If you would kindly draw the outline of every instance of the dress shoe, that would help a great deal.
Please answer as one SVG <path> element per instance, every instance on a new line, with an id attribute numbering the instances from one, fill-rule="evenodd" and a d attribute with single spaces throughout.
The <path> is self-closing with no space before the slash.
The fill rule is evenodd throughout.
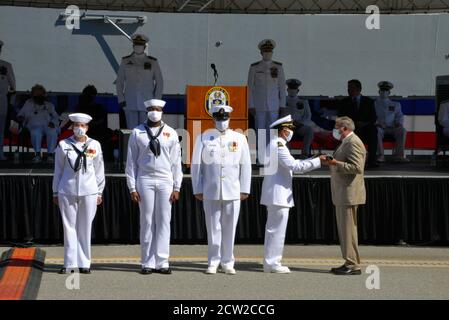
<path id="1" fill-rule="evenodd" d="M 264 272 L 269 273 L 286 274 L 291 273 L 290 269 L 288 267 L 284 266 L 276 266 L 278 267 L 270 268 L 264 268 Z"/>
<path id="2" fill-rule="evenodd" d="M 79 268 L 79 272 L 82 274 L 90 274 L 91 272 L 90 268 Z"/>
<path id="3" fill-rule="evenodd" d="M 162 268 L 160 269 L 155 269 L 154 273 L 155 271 L 155 273 L 166 274 L 171 274 L 172 272 L 170 268 Z"/>
<path id="4" fill-rule="evenodd" d="M 333 268 L 332 267 L 330 272 L 332 273 L 336 270 L 341 269 L 345 267 L 345 264 L 342 265 L 338 267 Z"/>
<path id="5" fill-rule="evenodd" d="M 153 269 L 149 268 L 142 268 L 140 273 L 146 275 L 148 274 L 152 274 L 153 273 Z"/>
<path id="6" fill-rule="evenodd" d="M 65 268 L 61 268 L 58 272 L 60 274 L 74 273 L 75 271 L 73 269 L 67 268 L 63 267 Z"/>
<path id="7" fill-rule="evenodd" d="M 231 275 L 235 275 L 236 273 L 235 269 L 232 267 L 230 267 L 222 266 L 221 271 L 226 274 Z"/>
<path id="8" fill-rule="evenodd" d="M 361 269 L 357 268 L 350 268 L 346 266 L 342 266 L 342 267 L 334 269 L 332 272 L 333 274 L 338 275 L 361 275 Z"/>
<path id="9" fill-rule="evenodd" d="M 207 274 L 216 274 L 217 272 L 217 267 L 215 266 L 209 266 L 205 272 Z"/>
<path id="10" fill-rule="evenodd" d="M 386 156 L 382 155 L 377 157 L 377 162 L 383 163 L 386 162 L 385 157 Z"/>

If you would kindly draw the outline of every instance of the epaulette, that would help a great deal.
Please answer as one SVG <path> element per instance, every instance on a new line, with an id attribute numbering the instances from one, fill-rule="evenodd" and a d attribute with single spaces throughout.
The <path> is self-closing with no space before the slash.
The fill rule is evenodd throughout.
<path id="1" fill-rule="evenodd" d="M 273 63 L 278 65 L 282 65 L 282 63 L 281 62 L 273 61 Z"/>
<path id="2" fill-rule="evenodd" d="M 153 60 L 157 61 L 157 58 L 153 57 L 148 55 L 147 57 Z"/>
<path id="3" fill-rule="evenodd" d="M 277 144 L 278 147 L 283 147 L 285 146 L 281 143 L 283 142 L 278 141 Z"/>
<path id="4" fill-rule="evenodd" d="M 133 55 L 131 54 L 128 55 L 123 57 L 122 58 L 122 59 L 129 58 Z"/>

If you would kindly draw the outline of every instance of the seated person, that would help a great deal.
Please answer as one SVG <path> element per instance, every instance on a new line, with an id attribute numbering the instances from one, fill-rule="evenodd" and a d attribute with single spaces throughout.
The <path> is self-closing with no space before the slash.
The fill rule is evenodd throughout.
<path id="1" fill-rule="evenodd" d="M 375 106 L 377 118 L 376 124 L 378 136 L 378 145 L 377 149 L 378 155 L 377 161 L 381 162 L 385 162 L 383 143 L 384 136 L 394 136 L 396 144 L 393 154 L 394 156 L 394 160 L 400 162 L 406 162 L 410 161 L 406 158 L 404 153 L 406 137 L 406 131 L 403 125 L 404 121 L 404 116 L 401 109 L 401 105 L 399 102 L 395 102 L 389 99 L 391 89 L 393 88 L 393 84 L 387 81 L 382 81 L 378 83 L 379 91 L 379 96 L 375 101 Z"/>
<path id="2" fill-rule="evenodd" d="M 445 137 L 449 138 L 449 100 L 444 100 L 440 105 L 438 115 L 438 123 L 441 125 L 442 129 L 442 133 L 443 133 Z"/>
<path id="3" fill-rule="evenodd" d="M 314 137 L 312 121 L 311 120 L 311 112 L 308 100 L 302 99 L 298 96 L 299 88 L 302 84 L 300 80 L 296 79 L 288 79 L 286 82 L 287 88 L 286 107 L 282 109 L 282 116 L 290 114 L 296 127 L 294 134 L 294 138 L 298 137 L 303 140 L 303 147 L 301 153 L 301 158 L 306 158 L 310 156 L 311 146 Z"/>
<path id="4" fill-rule="evenodd" d="M 46 90 L 42 85 L 36 84 L 31 90 L 31 98 L 27 100 L 17 115 L 17 119 L 25 127 L 29 130 L 31 137 L 31 141 L 35 154 L 32 160 L 33 163 L 40 163 L 42 160 L 40 155 L 41 151 L 41 145 L 43 136 L 45 135 L 47 140 L 47 150 L 48 152 L 47 163 L 54 163 L 54 152 L 57 142 L 59 122 L 59 115 L 56 113 L 54 105 L 46 100 Z"/>

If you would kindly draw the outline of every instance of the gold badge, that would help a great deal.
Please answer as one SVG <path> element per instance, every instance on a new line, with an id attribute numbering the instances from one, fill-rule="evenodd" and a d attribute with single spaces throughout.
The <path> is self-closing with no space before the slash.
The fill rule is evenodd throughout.
<path id="1" fill-rule="evenodd" d="M 272 67 L 271 69 L 270 67 L 271 77 L 274 78 L 278 78 L 278 69 L 276 67 Z"/>
<path id="2" fill-rule="evenodd" d="M 94 149 L 88 149 L 85 151 L 85 155 L 90 158 L 94 158 L 96 155 L 96 150 Z"/>
<path id="3" fill-rule="evenodd" d="M 232 152 L 236 152 L 238 147 L 238 146 L 237 142 L 233 141 L 234 142 L 230 142 L 229 145 L 229 151 Z"/>

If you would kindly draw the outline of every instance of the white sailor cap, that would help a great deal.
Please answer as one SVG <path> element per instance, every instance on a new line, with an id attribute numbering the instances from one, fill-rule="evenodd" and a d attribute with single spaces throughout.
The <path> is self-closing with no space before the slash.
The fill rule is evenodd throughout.
<path id="1" fill-rule="evenodd" d="M 258 44 L 258 48 L 262 51 L 269 51 L 273 50 L 276 46 L 276 42 L 274 40 L 270 39 L 264 39 Z"/>
<path id="2" fill-rule="evenodd" d="M 214 106 L 210 109 L 210 113 L 212 114 L 217 113 L 230 113 L 234 110 L 233 109 L 231 106 L 225 105 L 216 105 L 218 106 Z"/>
<path id="3" fill-rule="evenodd" d="M 300 85 L 301 87 L 302 82 L 301 81 L 297 79 L 292 78 L 287 80 L 286 81 L 286 86 L 287 84 L 288 88 L 293 89 L 298 89 Z"/>
<path id="4" fill-rule="evenodd" d="M 69 115 L 69 119 L 73 122 L 80 123 L 89 123 L 92 119 L 93 118 L 89 115 L 84 113 L 74 113 Z"/>
<path id="5" fill-rule="evenodd" d="M 382 81 L 378 83 L 378 86 L 380 90 L 390 90 L 394 87 L 392 83 L 388 81 Z"/>
<path id="6" fill-rule="evenodd" d="M 132 41 L 134 45 L 145 45 L 150 40 L 145 35 L 139 34 L 133 34 L 131 38 Z"/>
<path id="7" fill-rule="evenodd" d="M 291 129 L 295 127 L 293 124 L 293 120 L 290 114 L 286 116 L 281 118 L 277 120 L 270 125 L 270 128 L 277 129 L 284 127 L 291 128 Z"/>
<path id="8" fill-rule="evenodd" d="M 158 99 L 151 99 L 143 102 L 146 108 L 153 107 L 157 107 L 164 108 L 166 101 Z"/>
<path id="9" fill-rule="evenodd" d="M 2 47 L 4 43 L 4 42 L 0 40 L 0 47 Z"/>

